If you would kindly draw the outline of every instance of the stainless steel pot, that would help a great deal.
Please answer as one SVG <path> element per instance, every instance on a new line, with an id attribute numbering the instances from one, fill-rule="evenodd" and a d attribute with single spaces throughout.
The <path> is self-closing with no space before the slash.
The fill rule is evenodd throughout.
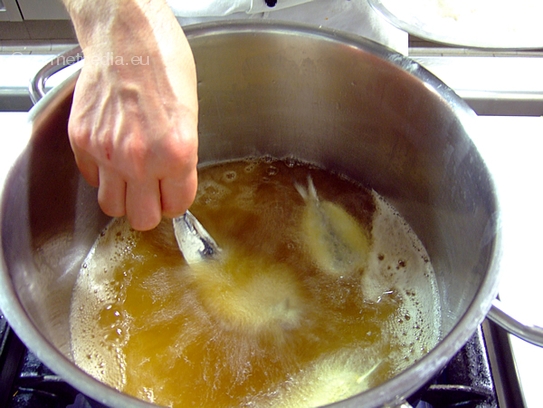
<path id="1" fill-rule="evenodd" d="M 438 372 L 474 332 L 489 310 L 497 292 L 497 270 L 500 248 L 499 211 L 491 178 L 469 135 L 473 112 L 446 86 L 414 62 L 370 41 L 334 32 L 287 25 L 238 23 L 195 27 L 187 30 L 197 63 L 200 101 L 200 161 L 205 162 L 257 155 L 300 158 L 343 173 L 370 186 L 394 204 L 425 244 L 436 270 L 442 309 L 442 340 L 427 356 L 390 381 L 338 404 L 347 407 L 374 407 L 397 403 L 415 392 Z M 0 277 L 1 308 L 20 338 L 51 368 L 79 390 L 110 407 L 150 406 L 101 384 L 74 365 L 70 353 L 69 314 L 71 291 L 83 258 L 108 219 L 100 212 L 95 191 L 80 177 L 69 146 L 66 129 L 76 74 L 51 91 L 32 110 L 29 117 L 32 135 L 4 185 L 1 210 L 2 266 Z"/>

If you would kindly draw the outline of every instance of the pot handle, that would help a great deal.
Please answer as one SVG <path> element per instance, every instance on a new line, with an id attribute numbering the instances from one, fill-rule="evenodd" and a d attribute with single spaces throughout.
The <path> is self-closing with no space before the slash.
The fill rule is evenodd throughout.
<path id="1" fill-rule="evenodd" d="M 39 100 L 43 98 L 46 93 L 45 88 L 45 83 L 51 76 L 65 68 L 74 64 L 83 59 L 82 49 L 78 46 L 74 48 L 64 52 L 50 61 L 39 70 L 30 81 L 29 90 L 31 100 L 33 104 L 36 104 Z"/>
<path id="2" fill-rule="evenodd" d="M 489 312 L 488 317 L 494 322 L 510 333 L 536 346 L 543 347 L 543 327 L 531 323 L 518 318 L 505 304 L 498 299 L 495 299 Z"/>

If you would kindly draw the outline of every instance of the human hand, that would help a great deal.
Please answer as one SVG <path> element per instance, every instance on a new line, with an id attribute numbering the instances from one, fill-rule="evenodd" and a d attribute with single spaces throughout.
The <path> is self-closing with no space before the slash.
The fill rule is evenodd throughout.
<path id="1" fill-rule="evenodd" d="M 118 217 L 126 215 L 132 227 L 138 230 L 154 229 L 163 216 L 172 217 L 183 213 L 194 200 L 197 182 L 197 126 L 198 104 L 196 92 L 196 74 L 191 50 L 181 28 L 163 1 L 148 2 L 137 0 L 100 0 L 92 5 L 104 15 L 98 18 L 84 8 L 75 13 L 74 25 L 85 56 L 85 61 L 76 85 L 68 129 L 70 141 L 78 167 L 86 180 L 92 185 L 98 187 L 98 203 L 107 215 Z M 86 2 L 73 0 L 80 5 Z"/>

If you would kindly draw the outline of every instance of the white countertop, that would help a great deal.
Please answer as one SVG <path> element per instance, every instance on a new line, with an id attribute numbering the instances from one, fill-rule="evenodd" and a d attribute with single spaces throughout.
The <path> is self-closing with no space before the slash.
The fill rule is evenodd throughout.
<path id="1" fill-rule="evenodd" d="M 476 126 L 473 138 L 495 178 L 503 211 L 504 251 L 502 278 L 500 295 L 504 302 L 512 306 L 529 319 L 543 326 L 543 303 L 541 293 L 543 286 L 543 264 L 538 254 L 543 246 L 543 222 L 541 202 L 543 195 L 540 190 L 543 176 L 543 161 L 541 157 L 543 150 L 543 117 L 503 117 L 481 116 L 476 119 Z M 512 336 L 512 343 L 519 372 L 521 376 L 525 399 L 528 407 L 535 408 L 541 405 L 540 369 L 543 365 L 543 348 L 536 347 Z M 4 175 L 17 153 L 25 144 L 24 132 L 20 132 L 26 122 L 26 113 L 0 113 L 0 181 Z"/>
<path id="2" fill-rule="evenodd" d="M 504 248 L 500 289 L 500 297 L 504 303 L 526 320 L 543 327 L 543 299 L 541 291 L 543 287 L 543 264 L 539 252 L 543 247 L 542 187 L 543 183 L 543 117 L 482 117 L 477 118 L 478 133 L 473 138 L 495 179 L 503 216 L 503 240 Z M 540 407 L 543 393 L 541 386 L 541 367 L 543 367 L 543 349 L 527 343 L 510 335 L 513 350 L 527 407 L 532 408 Z"/>

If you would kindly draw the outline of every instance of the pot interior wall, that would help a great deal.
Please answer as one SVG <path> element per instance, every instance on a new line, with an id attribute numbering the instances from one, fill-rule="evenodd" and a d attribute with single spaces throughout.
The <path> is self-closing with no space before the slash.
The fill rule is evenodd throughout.
<path id="1" fill-rule="evenodd" d="M 425 83 L 420 68 L 407 65 L 402 69 L 371 44 L 366 45 L 370 52 L 353 44 L 337 42 L 331 35 L 321 39 L 316 34 L 247 31 L 190 35 L 198 70 L 200 107 L 200 159 L 202 163 L 252 156 L 295 157 L 346 174 L 372 188 L 392 202 L 412 226 L 427 248 L 437 273 L 443 312 L 443 336 L 454 327 L 473 301 L 484 279 L 493 252 L 496 210 L 491 185 L 480 157 L 466 135 L 463 113 L 453 112 L 446 93 L 440 95 L 432 86 L 433 77 Z M 73 87 L 72 82 L 44 100 L 37 108 L 31 143 L 12 171 L 4 193 L 2 229 L 5 262 L 20 301 L 40 332 L 65 355 L 69 356 L 68 318 L 71 290 L 81 263 L 97 235 L 107 222 L 96 202 L 96 191 L 88 186 L 78 173 L 68 142 L 66 129 Z"/>
<path id="2" fill-rule="evenodd" d="M 33 124 L 31 141 L 16 163 L 7 180 L 3 199 L 2 240 L 5 262 L 10 273 L 16 293 L 27 314 L 43 335 L 66 356 L 70 356 L 68 317 L 70 308 L 72 289 L 83 260 L 108 219 L 100 210 L 96 198 L 96 190 L 89 186 L 79 174 L 67 137 L 67 122 L 70 108 L 73 83 L 47 104 L 47 100 L 41 101 L 39 106 L 43 109 Z"/>
<path id="3" fill-rule="evenodd" d="M 419 67 L 368 44 L 365 51 L 352 44 L 338 44 L 332 37 L 325 40 L 309 35 L 286 36 L 244 32 L 226 36 L 204 35 L 191 39 L 198 68 L 201 111 L 200 134 L 200 161 L 207 162 L 254 155 L 299 158 L 347 175 L 374 189 L 393 203 L 414 229 L 428 249 L 437 273 L 443 313 L 443 337 L 453 328 L 473 300 L 488 269 L 494 248 L 495 212 L 491 182 L 480 157 L 468 136 L 465 127 L 471 118 L 461 106 L 455 106 L 450 91 L 437 92 L 441 85 Z"/>

